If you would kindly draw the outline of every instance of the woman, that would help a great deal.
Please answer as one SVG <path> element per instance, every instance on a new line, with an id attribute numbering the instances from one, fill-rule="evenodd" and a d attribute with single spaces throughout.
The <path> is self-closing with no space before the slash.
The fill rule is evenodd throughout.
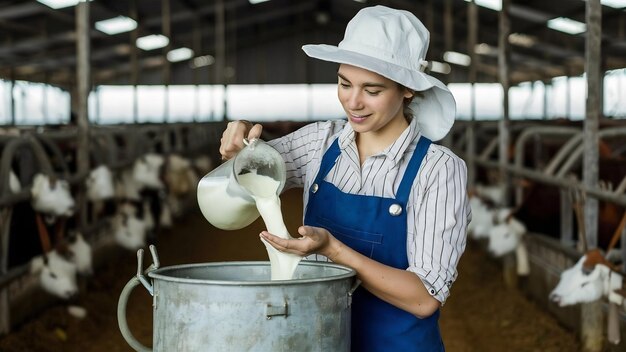
<path id="1" fill-rule="evenodd" d="M 455 101 L 446 86 L 424 72 L 429 33 L 418 19 L 409 12 L 380 6 L 363 8 L 348 24 L 344 39 L 337 47 L 326 45 L 304 45 L 303 50 L 311 57 L 338 63 L 338 96 L 347 116 L 347 121 L 329 121 L 310 124 L 287 136 L 268 142 L 283 155 L 287 166 L 287 187 L 304 186 L 305 224 L 298 229 L 301 239 L 286 240 L 264 231 L 259 236 L 279 250 L 319 260 L 325 257 L 334 262 L 353 268 L 362 282 L 354 297 L 352 309 L 352 349 L 358 351 L 444 351 L 438 326 L 439 308 L 444 302 L 457 275 L 456 267 L 465 246 L 469 210 L 466 194 L 466 168 L 464 162 L 446 148 L 430 143 L 444 137 L 454 123 Z M 243 137 L 259 138 L 263 126 L 242 122 L 231 122 L 222 136 L 220 152 L 224 158 L 232 158 L 242 147 Z"/>

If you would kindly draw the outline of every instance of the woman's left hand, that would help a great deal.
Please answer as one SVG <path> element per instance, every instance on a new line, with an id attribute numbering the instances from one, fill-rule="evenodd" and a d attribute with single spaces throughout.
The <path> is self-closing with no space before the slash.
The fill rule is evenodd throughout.
<path id="1" fill-rule="evenodd" d="M 322 228 L 309 226 L 299 226 L 298 233 L 303 237 L 292 239 L 286 239 L 273 235 L 266 231 L 261 232 L 260 237 L 266 241 L 276 249 L 282 252 L 295 254 L 301 256 L 306 256 L 312 254 L 322 254 L 332 260 L 333 250 L 337 241 L 327 230 Z"/>

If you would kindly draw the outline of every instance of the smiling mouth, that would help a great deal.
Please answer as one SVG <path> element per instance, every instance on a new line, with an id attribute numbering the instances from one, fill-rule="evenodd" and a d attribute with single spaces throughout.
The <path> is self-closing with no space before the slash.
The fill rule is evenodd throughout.
<path id="1" fill-rule="evenodd" d="M 350 119 L 355 122 L 361 122 L 363 121 L 372 114 L 365 115 L 361 115 L 349 114 Z"/>

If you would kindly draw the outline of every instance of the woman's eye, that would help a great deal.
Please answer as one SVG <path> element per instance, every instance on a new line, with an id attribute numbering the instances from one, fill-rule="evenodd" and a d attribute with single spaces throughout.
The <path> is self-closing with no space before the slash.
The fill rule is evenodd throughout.
<path id="1" fill-rule="evenodd" d="M 379 94 L 381 92 L 379 91 L 370 91 L 366 90 L 366 93 L 372 96 L 375 96 Z"/>
<path id="2" fill-rule="evenodd" d="M 340 86 L 343 88 L 348 88 L 351 86 L 348 84 L 344 83 L 340 83 Z"/>

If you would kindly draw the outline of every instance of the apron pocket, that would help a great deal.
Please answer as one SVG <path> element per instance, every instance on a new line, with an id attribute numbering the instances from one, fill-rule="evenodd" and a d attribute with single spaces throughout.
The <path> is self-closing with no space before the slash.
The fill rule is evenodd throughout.
<path id="1" fill-rule="evenodd" d="M 383 234 L 366 232 L 346 227 L 338 224 L 330 220 L 318 216 L 317 221 L 320 226 L 326 229 L 339 240 L 353 249 L 366 256 L 372 258 L 373 253 L 376 246 L 382 244 L 383 240 Z"/>

